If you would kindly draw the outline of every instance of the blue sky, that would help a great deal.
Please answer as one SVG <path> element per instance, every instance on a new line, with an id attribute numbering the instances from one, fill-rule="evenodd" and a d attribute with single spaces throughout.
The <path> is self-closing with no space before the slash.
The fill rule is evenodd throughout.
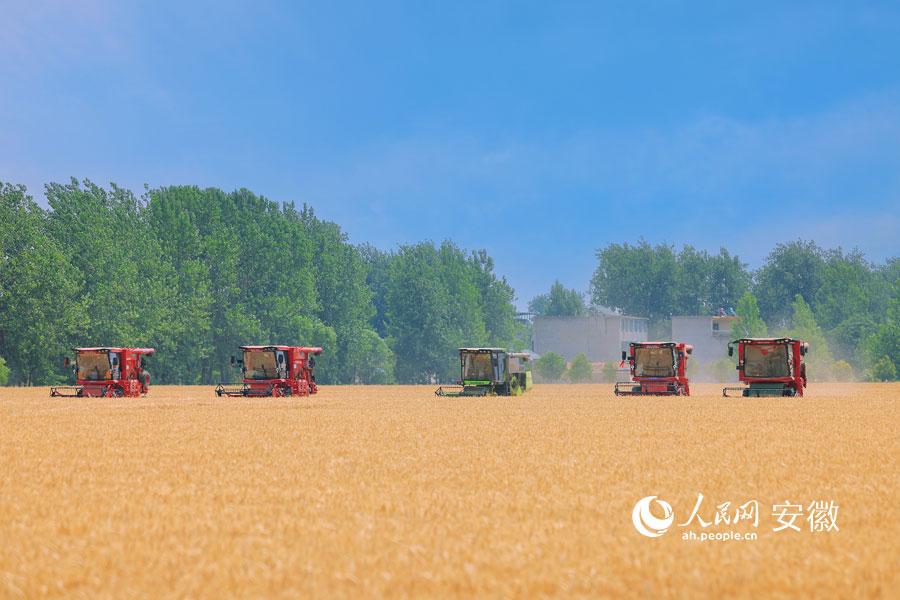
<path id="1" fill-rule="evenodd" d="M 897 3 L 739 3 L 359 2 L 24 2 L 0 0 L 0 180 L 22 183 L 43 203 L 42 183 L 77 177 L 132 188 L 178 184 L 250 189 L 277 201 L 309 202 L 321 217 L 339 222 L 353 241 L 392 249 L 403 243 L 450 238 L 468 249 L 486 248 L 518 293 L 520 306 L 558 280 L 584 291 L 596 265 L 595 250 L 609 243 L 647 239 L 716 250 L 722 245 L 757 267 L 775 243 L 804 237 L 825 246 L 858 247 L 875 261 L 900 254 L 900 9 Z"/>

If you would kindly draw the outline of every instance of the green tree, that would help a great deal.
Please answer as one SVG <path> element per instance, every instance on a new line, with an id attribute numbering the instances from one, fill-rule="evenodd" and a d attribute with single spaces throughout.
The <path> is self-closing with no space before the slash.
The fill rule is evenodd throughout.
<path id="1" fill-rule="evenodd" d="M 479 294 L 478 303 L 489 343 L 497 345 L 508 345 L 516 336 L 518 331 L 514 320 L 515 310 L 513 303 L 515 299 L 515 292 L 504 277 L 498 277 L 494 272 L 494 263 L 485 250 L 479 250 L 471 253 L 468 260 L 469 270 L 469 277 Z"/>
<path id="2" fill-rule="evenodd" d="M 748 290 L 751 282 L 751 275 L 747 269 L 747 264 L 741 262 L 737 255 L 732 256 L 725 248 L 720 248 L 719 253 L 708 257 L 706 266 L 707 278 L 705 293 L 707 312 L 702 314 L 708 314 L 719 307 L 734 307 Z M 682 272 L 686 268 L 682 264 L 681 268 Z"/>
<path id="3" fill-rule="evenodd" d="M 882 282 L 886 284 L 889 291 L 900 281 L 900 256 L 888 259 L 884 265 L 876 266 L 872 266 L 876 275 Z"/>
<path id="4" fill-rule="evenodd" d="M 306 229 L 307 237 L 311 240 L 315 259 L 311 264 L 318 304 L 315 315 L 320 321 L 333 329 L 336 335 L 336 344 L 328 359 L 327 368 L 324 372 L 328 381 L 338 383 L 349 383 L 353 381 L 353 364 L 360 364 L 365 358 L 359 354 L 366 346 L 363 332 L 375 311 L 371 301 L 371 292 L 366 286 L 367 267 L 358 250 L 348 243 L 346 234 L 342 232 L 337 224 L 320 220 L 315 217 L 311 208 L 304 206 L 299 216 Z"/>
<path id="5" fill-rule="evenodd" d="M 593 372 L 592 366 L 587 357 L 584 353 L 579 353 L 574 357 L 566 374 L 570 382 L 577 383 L 591 381 Z"/>
<path id="6" fill-rule="evenodd" d="M 732 256 L 722 247 L 717 255 L 711 255 L 705 251 L 699 251 L 691 246 L 686 246 L 677 254 L 677 275 L 673 303 L 671 309 L 672 315 L 705 315 L 713 312 L 720 307 L 733 307 L 748 288 L 750 277 L 745 264 L 741 262 L 737 256 Z"/>
<path id="7" fill-rule="evenodd" d="M 26 192 L 26 187 L 0 183 L 0 341 L 13 381 L 26 384 L 45 385 L 65 381 L 61 358 L 76 339 L 75 334 L 87 319 L 80 296 L 82 284 L 80 276 L 64 246 L 47 234 L 47 215 Z"/>
<path id="8" fill-rule="evenodd" d="M 808 377 L 814 381 L 823 381 L 827 380 L 831 372 L 834 360 L 827 342 L 813 315 L 811 308 L 798 293 L 792 305 L 793 309 L 793 315 L 791 319 L 792 327 L 785 335 L 801 340 L 809 344 L 809 351 L 805 358 L 807 366 Z"/>
<path id="9" fill-rule="evenodd" d="M 733 339 L 747 338 L 766 337 L 768 333 L 768 329 L 765 323 L 760 317 L 757 300 L 748 290 L 738 302 L 735 313 L 742 319 L 733 323 L 731 329 L 731 335 Z"/>
<path id="10" fill-rule="evenodd" d="M 505 279 L 497 277 L 493 271 L 493 262 L 483 250 L 467 255 L 450 241 L 444 241 L 439 248 L 428 242 L 403 247 L 390 259 L 390 273 L 384 296 L 384 323 L 389 343 L 396 357 L 395 374 L 398 381 L 405 383 L 427 383 L 434 379 L 446 381 L 456 379 L 458 366 L 457 348 L 464 346 L 509 345 L 520 331 L 514 320 L 513 291 Z"/>
<path id="11" fill-rule="evenodd" d="M 769 254 L 763 267 L 755 274 L 753 291 L 759 303 L 760 314 L 764 321 L 776 327 L 788 325 L 792 312 L 792 304 L 798 294 L 808 302 L 815 303 L 820 288 L 825 267 L 825 256 L 821 248 L 813 242 L 797 241 L 779 245 Z"/>
<path id="12" fill-rule="evenodd" d="M 617 363 L 610 361 L 605 362 L 602 368 L 602 381 L 605 383 L 614 383 L 616 379 L 617 371 L 618 370 Z"/>
<path id="13" fill-rule="evenodd" d="M 528 305 L 528 310 L 536 315 L 544 315 L 547 306 L 550 300 L 550 294 L 539 294 L 530 301 Z"/>
<path id="14" fill-rule="evenodd" d="M 843 360 L 837 360 L 832 367 L 832 381 L 845 382 L 853 381 L 853 370 L 850 364 Z"/>
<path id="15" fill-rule="evenodd" d="M 893 288 L 894 299 L 892 298 L 883 323 L 871 334 L 864 340 L 863 344 L 867 351 L 872 363 L 885 359 L 893 365 L 900 364 L 900 279 Z"/>
<path id="16" fill-rule="evenodd" d="M 841 356 L 849 362 L 853 368 L 860 370 L 870 363 L 869 356 L 867 352 L 867 342 L 870 336 L 879 329 L 876 315 L 863 313 L 858 315 L 854 315 L 842 321 L 834 328 L 825 332 L 830 347 L 834 349 L 836 355 Z"/>
<path id="17" fill-rule="evenodd" d="M 543 315 L 548 316 L 583 316 L 587 315 L 587 309 L 581 296 L 575 289 L 567 289 L 557 280 L 551 287 L 548 297 L 548 301 L 543 311 Z"/>
<path id="18" fill-rule="evenodd" d="M 401 383 L 429 383 L 435 378 L 447 381 L 454 379 L 458 346 L 480 346 L 486 342 L 487 336 L 478 306 L 478 291 L 467 281 L 465 261 L 461 261 L 458 249 L 446 241 L 440 250 L 428 241 L 414 245 L 401 247 L 392 265 L 389 290 L 386 296 L 386 323 L 391 345 L 397 358 L 395 373 Z"/>
<path id="19" fill-rule="evenodd" d="M 673 284 L 673 294 L 672 303 L 668 311 L 669 315 L 704 315 L 710 313 L 711 307 L 707 305 L 706 290 L 709 284 L 708 279 L 707 264 L 709 260 L 708 252 L 698 251 L 691 246 L 686 246 L 676 255 L 676 278 Z"/>
<path id="20" fill-rule="evenodd" d="M 161 322 L 172 323 L 186 313 L 175 312 L 178 306 L 170 296 L 169 284 L 176 276 L 175 269 L 162 257 L 162 249 L 148 224 L 146 206 L 129 191 L 111 183 L 109 191 L 86 180 L 81 184 L 73 178 L 68 184 L 49 183 L 46 187 L 46 195 L 52 211 L 47 214 L 46 229 L 60 247 L 64 248 L 80 281 L 79 295 L 84 314 L 79 325 L 76 346 L 145 346 L 154 341 Z M 184 330 L 194 331 L 199 324 L 193 321 Z M 186 307 L 187 314 L 193 307 Z"/>
<path id="21" fill-rule="evenodd" d="M 827 330 L 833 329 L 842 322 L 855 315 L 865 314 L 869 312 L 869 294 L 872 290 L 874 275 L 869 266 L 858 251 L 845 255 L 839 250 L 826 253 L 827 259 L 822 270 L 821 283 L 816 294 L 816 318 L 823 328 Z"/>
<path id="22" fill-rule="evenodd" d="M 362 336 L 361 347 L 357 353 L 360 360 L 359 364 L 353 365 L 357 383 L 368 385 L 385 385 L 394 383 L 394 368 L 395 360 L 392 352 L 385 341 L 378 336 L 373 330 L 365 329 Z"/>
<path id="23" fill-rule="evenodd" d="M 636 245 L 622 244 L 611 244 L 597 251 L 598 266 L 591 281 L 590 293 L 593 304 L 605 306 L 629 315 L 650 317 L 651 325 L 656 326 L 672 315 L 675 301 L 676 282 L 678 277 L 677 258 L 673 247 L 664 244 L 653 247 L 642 239 Z"/>
<path id="24" fill-rule="evenodd" d="M 6 365 L 6 361 L 0 356 L 0 386 L 5 386 L 8 382 L 8 378 L 10 373 L 10 369 Z"/>
<path id="25" fill-rule="evenodd" d="M 825 334 L 830 346 L 835 354 L 844 357 L 858 369 L 866 365 L 865 353 L 859 351 L 863 342 L 883 322 L 891 301 L 891 285 L 880 276 L 878 268 L 868 262 L 857 249 L 846 254 L 838 249 L 825 252 L 826 260 L 821 286 L 816 297 L 817 308 L 815 315 Z"/>
<path id="26" fill-rule="evenodd" d="M 665 337 L 668 319 L 674 315 L 709 314 L 717 308 L 734 306 L 747 289 L 750 276 L 737 256 L 732 256 L 723 247 L 716 256 L 687 245 L 677 254 L 673 246 L 664 244 L 652 246 L 642 239 L 635 246 L 612 244 L 596 252 L 599 264 L 591 281 L 591 299 L 594 304 L 606 306 L 626 314 L 649 317 L 651 336 L 658 339 Z"/>
<path id="27" fill-rule="evenodd" d="M 366 284 L 372 295 L 372 304 L 375 309 L 369 321 L 370 328 L 383 338 L 387 337 L 387 328 L 385 320 L 386 310 L 386 298 L 390 283 L 391 264 L 396 259 L 393 253 L 383 251 L 368 244 L 364 244 L 358 247 L 359 254 L 367 269 Z"/>
<path id="28" fill-rule="evenodd" d="M 170 381 L 211 383 L 224 376 L 228 361 L 238 345 L 275 343 L 320 346 L 326 349 L 316 366 L 319 383 L 347 383 L 354 380 L 354 366 L 366 361 L 358 353 L 367 347 L 365 330 L 374 311 L 366 281 L 367 266 L 358 250 L 350 245 L 337 225 L 317 219 L 312 210 L 305 206 L 299 210 L 292 204 L 276 204 L 243 188 L 228 194 L 214 188 L 203 190 L 190 186 L 154 189 L 148 192 L 147 219 L 164 254 L 173 265 L 174 275 L 165 280 L 166 306 L 179 306 L 178 310 L 159 323 L 155 337 L 166 352 L 160 353 L 161 371 Z"/>
<path id="29" fill-rule="evenodd" d="M 897 371 L 895 366 L 889 357 L 884 356 L 873 364 L 872 375 L 874 380 L 880 382 L 893 381 L 897 380 Z"/>
<path id="30" fill-rule="evenodd" d="M 146 306 L 151 312 L 165 307 L 165 312 L 151 315 L 156 352 L 155 371 L 162 383 L 212 383 L 227 376 L 230 356 L 234 355 L 238 345 L 265 343 L 266 333 L 260 318 L 255 315 L 250 296 L 254 292 L 265 288 L 257 280 L 257 270 L 243 262 L 244 252 L 259 243 L 252 230 L 238 231 L 244 219 L 263 219 L 261 207 L 247 201 L 246 197 L 230 196 L 214 188 L 201 190 L 195 186 L 174 186 L 148 190 L 147 195 L 146 220 L 172 271 L 160 273 L 164 295 L 163 304 Z"/>
<path id="31" fill-rule="evenodd" d="M 556 382 L 560 380 L 566 371 L 567 363 L 566 359 L 562 356 L 553 352 L 547 352 L 534 362 L 534 369 L 543 382 Z"/>

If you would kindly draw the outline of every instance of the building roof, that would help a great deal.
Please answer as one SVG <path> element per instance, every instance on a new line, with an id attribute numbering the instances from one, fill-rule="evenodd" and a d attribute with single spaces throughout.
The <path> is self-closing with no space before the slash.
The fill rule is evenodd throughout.
<path id="1" fill-rule="evenodd" d="M 618 312 L 608 307 L 601 305 L 593 304 L 588 308 L 592 313 L 598 315 L 602 315 L 619 316 Z"/>

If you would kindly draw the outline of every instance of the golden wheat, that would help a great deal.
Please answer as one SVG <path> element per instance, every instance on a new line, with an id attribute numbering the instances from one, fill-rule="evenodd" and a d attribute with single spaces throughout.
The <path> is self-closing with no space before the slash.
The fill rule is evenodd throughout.
<path id="1" fill-rule="evenodd" d="M 721 399 L 720 386 L 698 385 L 692 398 L 615 398 L 609 385 L 539 386 L 522 398 L 439 399 L 426 387 L 327 387 L 311 399 L 220 399 L 204 387 L 154 387 L 146 399 L 49 399 L 47 389 L 0 389 L 0 597 L 214 597 L 227 596 L 406 597 L 463 596 L 524 597 L 556 596 L 735 597 L 783 596 L 874 597 L 900 594 L 898 543 L 900 384 L 821 384 L 802 399 Z M 759 500 L 760 520 L 757 541 L 686 542 L 673 530 L 655 540 L 638 535 L 630 519 L 636 500 L 654 494 L 674 505 L 679 521 L 687 517 L 700 492 L 710 502 Z M 840 506 L 836 532 L 772 531 L 771 504 L 829 499 Z"/>

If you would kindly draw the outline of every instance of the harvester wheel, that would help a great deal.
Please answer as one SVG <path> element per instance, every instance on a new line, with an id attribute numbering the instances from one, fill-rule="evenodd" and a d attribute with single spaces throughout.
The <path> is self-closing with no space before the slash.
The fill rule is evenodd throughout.
<path id="1" fill-rule="evenodd" d="M 509 383 L 509 395 L 513 396 L 521 394 L 520 385 L 517 377 L 512 377 Z"/>

